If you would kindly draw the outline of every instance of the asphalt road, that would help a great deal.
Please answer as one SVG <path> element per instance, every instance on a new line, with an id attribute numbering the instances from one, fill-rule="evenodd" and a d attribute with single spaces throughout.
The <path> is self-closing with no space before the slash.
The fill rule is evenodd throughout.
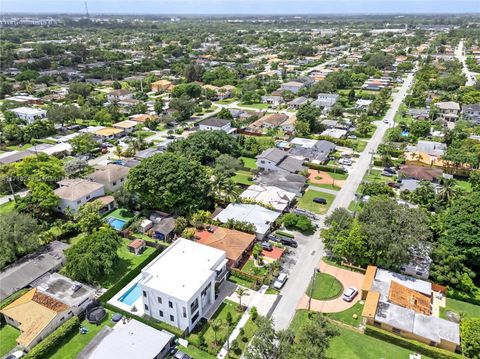
<path id="1" fill-rule="evenodd" d="M 464 54 L 464 42 L 465 41 L 461 40 L 458 46 L 455 50 L 455 55 L 458 60 L 462 63 L 462 67 L 463 72 L 467 79 L 466 85 L 471 86 L 475 85 L 476 81 L 476 74 L 475 74 L 469 70 L 466 64 L 466 57 Z"/>
<path id="2" fill-rule="evenodd" d="M 295 313 L 297 305 L 307 288 L 314 271 L 317 267 L 323 255 L 323 243 L 319 236 L 319 230 L 311 236 L 296 235 L 296 239 L 299 243 L 299 247 L 286 257 L 285 269 L 289 276 L 289 278 L 281 292 L 281 298 L 272 314 L 276 329 L 287 329 Z M 381 142 L 388 128 L 393 125 L 395 115 L 404 98 L 411 86 L 413 81 L 414 73 L 410 73 L 407 77 L 403 84 L 393 96 L 393 100 L 389 109 L 384 117 L 387 123 L 380 121 L 376 123 L 377 129 L 364 150 L 354 165 L 343 187 L 338 193 L 329 210 L 327 215 L 337 208 L 347 208 L 352 200 L 362 180 L 370 165 L 372 156 L 371 152 L 376 150 Z M 322 227 L 325 216 L 322 216 L 317 223 L 320 227 Z"/>

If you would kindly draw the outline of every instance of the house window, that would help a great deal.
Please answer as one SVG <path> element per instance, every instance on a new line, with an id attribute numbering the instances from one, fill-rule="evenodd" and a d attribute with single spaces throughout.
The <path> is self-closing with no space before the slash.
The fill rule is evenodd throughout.
<path id="1" fill-rule="evenodd" d="M 89 195 L 87 195 L 86 198 L 88 200 L 92 197 Z"/>
<path id="2" fill-rule="evenodd" d="M 113 182 L 113 185 L 114 187 L 117 183 L 118 182 Z"/>
<path id="3" fill-rule="evenodd" d="M 163 317 L 164 315 L 162 310 L 159 310 L 159 313 L 160 317 Z"/>
<path id="4" fill-rule="evenodd" d="M 186 309 L 187 308 L 183 307 L 183 317 L 186 318 L 187 316 Z"/>
<path id="5" fill-rule="evenodd" d="M 75 203 L 80 204 L 81 204 L 81 200 L 79 200 Z"/>
<path id="6" fill-rule="evenodd" d="M 170 315 L 170 321 L 174 322 L 174 316 L 172 315 Z"/>
<path id="7" fill-rule="evenodd" d="M 401 330 L 397 328 L 394 328 L 393 326 L 392 331 L 393 333 L 400 334 L 401 332 Z"/>
<path id="8" fill-rule="evenodd" d="M 63 317 L 61 317 L 60 321 L 62 321 L 66 318 Z"/>
<path id="9" fill-rule="evenodd" d="M 149 309 L 147 304 L 144 304 L 145 311 L 146 309 L 148 312 Z"/>
<path id="10" fill-rule="evenodd" d="M 193 325 L 199 316 L 199 312 L 197 312 L 192 318 L 191 322 L 192 324 Z"/>
<path id="11" fill-rule="evenodd" d="M 195 312 L 198 307 L 199 301 L 198 303 L 198 298 L 196 298 L 194 302 L 191 303 L 191 311 L 192 313 Z"/>
<path id="12" fill-rule="evenodd" d="M 381 323 L 377 321 L 374 321 L 374 326 L 381 327 Z"/>
<path id="13" fill-rule="evenodd" d="M 157 297 L 158 301 L 158 303 L 162 304 L 162 298 L 161 297 Z"/>
<path id="14" fill-rule="evenodd" d="M 173 304 L 170 300 L 169 302 L 169 307 L 172 308 L 173 308 Z"/>
<path id="15" fill-rule="evenodd" d="M 143 296 L 146 297 L 147 297 L 147 295 L 146 291 L 143 291 Z"/>
<path id="16" fill-rule="evenodd" d="M 120 182 L 124 182 L 124 178 L 122 178 L 121 177 Z"/>

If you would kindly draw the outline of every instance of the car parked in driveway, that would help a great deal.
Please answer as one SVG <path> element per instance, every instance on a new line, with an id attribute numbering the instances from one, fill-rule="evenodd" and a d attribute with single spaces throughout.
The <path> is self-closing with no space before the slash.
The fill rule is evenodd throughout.
<path id="1" fill-rule="evenodd" d="M 284 285 L 287 280 L 288 277 L 286 273 L 282 272 L 283 273 L 280 273 L 273 285 L 274 288 L 280 290 Z"/>
<path id="2" fill-rule="evenodd" d="M 16 351 L 6 357 L 5 359 L 19 359 L 25 356 L 25 353 L 23 351 L 19 350 L 20 351 Z"/>
<path id="3" fill-rule="evenodd" d="M 383 176 L 388 177 L 393 177 L 394 175 L 393 173 L 384 171 L 380 174 Z"/>
<path id="4" fill-rule="evenodd" d="M 267 251 L 272 251 L 273 249 L 272 245 L 269 242 L 265 241 L 261 243 L 262 250 L 263 249 Z"/>
<path id="5" fill-rule="evenodd" d="M 291 247 L 296 248 L 298 247 L 298 243 L 294 240 L 290 238 L 286 237 L 279 237 L 279 242 L 284 245 Z"/>
<path id="6" fill-rule="evenodd" d="M 351 302 L 355 297 L 358 293 L 358 289 L 354 287 L 348 287 L 344 292 L 342 296 L 342 298 L 344 301 Z"/>

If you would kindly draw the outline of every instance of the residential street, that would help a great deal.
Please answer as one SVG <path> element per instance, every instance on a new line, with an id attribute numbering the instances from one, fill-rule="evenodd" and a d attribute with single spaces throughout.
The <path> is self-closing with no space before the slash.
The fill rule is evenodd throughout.
<path id="1" fill-rule="evenodd" d="M 307 288 L 313 273 L 314 269 L 318 267 L 320 261 L 323 256 L 323 243 L 319 238 L 319 230 L 311 236 L 306 237 L 302 240 L 296 236 L 300 243 L 306 243 L 295 250 L 293 255 L 288 258 L 286 267 L 289 275 L 289 279 L 281 292 L 281 298 L 276 307 L 272 315 L 275 325 L 277 329 L 286 329 L 289 325 L 295 313 L 298 304 Z M 336 209 L 342 207 L 347 208 L 352 200 L 363 178 L 369 167 L 372 155 L 371 152 L 376 150 L 383 138 L 388 128 L 393 125 L 395 115 L 399 107 L 411 86 L 414 78 L 414 73 L 410 73 L 402 85 L 397 92 L 393 94 L 393 100 L 390 107 L 384 118 L 388 123 L 380 121 L 376 123 L 377 129 L 350 172 L 350 174 L 343 187 L 338 193 L 327 214 L 328 215 Z M 322 216 L 317 223 L 322 227 L 325 216 Z"/>
<path id="2" fill-rule="evenodd" d="M 477 80 L 476 77 L 477 74 L 474 73 L 469 70 L 466 64 L 466 57 L 464 53 L 464 42 L 465 41 L 461 40 L 458 46 L 455 50 L 455 55 L 458 60 L 462 63 L 463 69 L 462 69 L 467 79 L 466 86 L 474 86 Z"/>

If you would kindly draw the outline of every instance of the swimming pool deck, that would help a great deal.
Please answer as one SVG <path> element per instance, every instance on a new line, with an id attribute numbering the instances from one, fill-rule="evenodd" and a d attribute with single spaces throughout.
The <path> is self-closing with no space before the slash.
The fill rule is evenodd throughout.
<path id="1" fill-rule="evenodd" d="M 141 280 L 142 276 L 140 274 L 136 277 L 110 299 L 107 303 L 116 307 L 122 310 L 141 317 L 144 315 L 144 308 L 142 299 L 142 295 L 131 305 L 129 305 L 120 301 L 120 298 L 130 290 L 134 286 Z M 135 307 L 137 309 L 134 311 L 131 309 Z"/>

